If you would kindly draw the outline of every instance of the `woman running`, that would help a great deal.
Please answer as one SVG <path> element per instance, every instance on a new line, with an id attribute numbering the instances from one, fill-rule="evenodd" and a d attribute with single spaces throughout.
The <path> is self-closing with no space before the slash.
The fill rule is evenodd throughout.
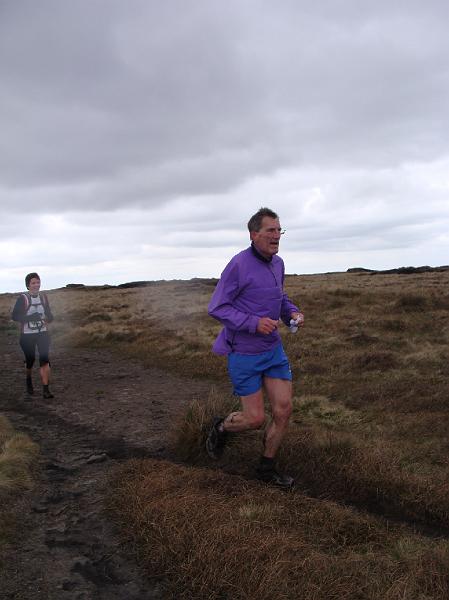
<path id="1" fill-rule="evenodd" d="M 37 346 L 39 355 L 40 373 L 43 389 L 43 399 L 50 399 L 54 397 L 49 388 L 50 370 L 49 354 L 50 340 L 47 324 L 54 320 L 46 294 L 39 291 L 41 283 L 39 275 L 35 273 L 30 273 L 25 277 L 25 282 L 28 292 L 22 293 L 16 301 L 11 318 L 21 324 L 20 345 L 25 355 L 26 369 L 26 390 L 31 396 L 34 392 L 32 377 L 32 370 L 35 360 Z"/>

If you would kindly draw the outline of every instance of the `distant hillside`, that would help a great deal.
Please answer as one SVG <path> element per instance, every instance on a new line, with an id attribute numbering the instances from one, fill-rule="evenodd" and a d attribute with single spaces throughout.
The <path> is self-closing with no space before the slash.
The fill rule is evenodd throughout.
<path id="1" fill-rule="evenodd" d="M 72 283 L 65 286 L 67 289 L 102 290 L 112 288 L 126 289 L 163 285 L 169 281 L 173 282 L 177 282 L 185 284 L 190 284 L 190 286 L 204 285 L 209 286 L 215 286 L 218 280 L 214 278 L 193 278 L 189 280 L 143 280 L 128 282 L 116 285 L 110 285 L 106 284 L 102 285 L 87 285 L 79 283 Z"/>
<path id="2" fill-rule="evenodd" d="M 348 273 L 360 273 L 383 274 L 410 274 L 430 272 L 441 272 L 449 270 L 449 264 L 444 266 L 433 267 L 427 266 L 411 267 L 411 266 L 392 269 L 386 270 L 375 270 L 358 267 L 356 268 L 351 268 L 346 271 Z"/>
<path id="3" fill-rule="evenodd" d="M 155 286 L 167 283 L 166 281 L 177 282 L 194 286 L 202 285 L 203 286 L 215 286 L 218 280 L 217 278 L 193 278 L 189 280 L 145 280 L 128 282 L 116 285 L 87 285 L 79 283 L 74 283 L 68 284 L 64 287 L 71 289 L 98 290 L 112 288 L 120 288 L 124 289 L 131 288 Z M 449 265 L 435 267 L 427 266 L 411 267 L 411 266 L 385 270 L 376 270 L 360 267 L 356 267 L 347 269 L 346 273 L 362 273 L 375 275 L 380 274 L 416 274 L 428 272 L 440 272 L 449 271 Z M 337 275 L 344 272 L 329 272 L 327 273 L 318 273 L 314 275 Z M 294 277 L 298 274 L 287 274 L 287 277 Z"/>

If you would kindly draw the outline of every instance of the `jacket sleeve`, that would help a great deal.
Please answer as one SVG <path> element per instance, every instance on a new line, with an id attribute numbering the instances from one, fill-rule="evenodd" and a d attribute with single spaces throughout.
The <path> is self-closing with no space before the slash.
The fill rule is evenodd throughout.
<path id="1" fill-rule="evenodd" d="M 23 296 L 19 296 L 17 299 L 13 309 L 11 317 L 13 321 L 24 323 L 26 320 L 25 304 L 24 301 Z"/>
<path id="2" fill-rule="evenodd" d="M 288 326 L 290 325 L 291 315 L 294 312 L 300 312 L 300 309 L 291 301 L 286 292 L 283 292 L 282 300 L 281 305 L 281 318 L 284 323 Z M 284 268 L 283 266 L 282 279 L 282 285 L 284 288 L 284 281 L 285 277 Z"/>
<path id="3" fill-rule="evenodd" d="M 221 322 L 224 326 L 236 331 L 246 331 L 250 333 L 255 333 L 258 325 L 259 317 L 239 310 L 234 306 L 234 301 L 240 293 L 239 274 L 239 265 L 231 261 L 224 270 L 218 283 L 209 304 L 208 311 L 209 315 Z"/>

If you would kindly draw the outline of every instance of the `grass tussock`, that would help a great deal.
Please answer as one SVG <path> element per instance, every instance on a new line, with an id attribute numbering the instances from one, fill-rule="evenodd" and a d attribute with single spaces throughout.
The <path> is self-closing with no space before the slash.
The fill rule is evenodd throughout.
<path id="1" fill-rule="evenodd" d="M 214 387 L 210 391 L 209 397 L 205 400 L 201 399 L 194 400 L 188 407 L 185 413 L 180 415 L 171 432 L 172 441 L 175 452 L 178 458 L 183 461 L 197 464 L 203 463 L 205 458 L 204 446 L 208 430 L 213 417 L 217 415 L 226 415 L 233 411 L 238 409 L 238 402 L 235 397 L 223 395 Z"/>
<path id="2" fill-rule="evenodd" d="M 360 424 L 360 416 L 357 411 L 351 410 L 322 396 L 308 396 L 294 399 L 293 424 L 279 454 L 278 461 L 296 480 L 299 488 L 316 497 L 330 499 L 359 507 L 393 518 L 441 527 L 449 532 L 449 483 L 436 481 L 429 474 L 410 470 L 408 460 L 390 445 L 386 447 L 374 440 L 368 443 L 347 430 Z M 178 458 L 199 465 L 210 465 L 204 445 L 207 429 L 213 415 L 224 415 L 236 409 L 231 398 L 221 397 L 213 390 L 208 401 L 196 401 L 189 406 L 184 417 L 180 419 L 174 435 Z M 231 437 L 220 465 L 235 472 L 252 476 L 253 465 L 262 448 L 263 432 L 247 432 Z"/>
<path id="3" fill-rule="evenodd" d="M 24 434 L 16 433 L 7 419 L 0 415 L 0 497 L 16 490 L 28 489 L 32 484 L 31 466 L 35 459 L 38 452 L 38 446 L 30 440 L 28 436 Z"/>
<path id="4" fill-rule="evenodd" d="M 16 528 L 17 517 L 14 513 L 14 508 L 18 503 L 23 494 L 33 486 L 33 465 L 36 460 L 38 452 L 38 446 L 31 441 L 29 437 L 23 434 L 16 433 L 7 419 L 0 415 L 0 505 L 2 509 L 0 513 L 0 546 L 8 540 Z"/>
<path id="5" fill-rule="evenodd" d="M 403 294 L 405 295 L 400 295 L 396 302 L 395 307 L 400 310 L 411 312 L 424 311 L 428 307 L 429 303 L 429 299 L 425 295 L 421 294 Z"/>
<path id="6" fill-rule="evenodd" d="M 449 548 L 446 542 L 425 539 L 403 529 L 387 527 L 374 517 L 358 514 L 333 503 L 313 500 L 300 494 L 287 494 L 217 471 L 179 466 L 160 461 L 130 461 L 117 472 L 113 485 L 117 492 L 110 505 L 110 510 L 123 527 L 128 541 L 135 549 L 150 577 L 164 577 L 167 598 L 220 600 L 279 599 L 340 600 L 360 598 L 376 600 L 423 599 L 443 600 L 449 596 Z"/>

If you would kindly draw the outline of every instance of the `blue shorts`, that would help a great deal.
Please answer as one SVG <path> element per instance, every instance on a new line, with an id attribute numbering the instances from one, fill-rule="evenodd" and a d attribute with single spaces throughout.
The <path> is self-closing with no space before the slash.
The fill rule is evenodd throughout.
<path id="1" fill-rule="evenodd" d="M 258 354 L 253 355 L 249 355 L 238 353 L 232 353 L 228 355 L 228 369 L 231 381 L 234 387 L 234 394 L 241 396 L 246 396 L 254 393 L 261 389 L 264 376 L 292 381 L 291 370 L 288 359 L 281 343 L 272 350 Z"/>

